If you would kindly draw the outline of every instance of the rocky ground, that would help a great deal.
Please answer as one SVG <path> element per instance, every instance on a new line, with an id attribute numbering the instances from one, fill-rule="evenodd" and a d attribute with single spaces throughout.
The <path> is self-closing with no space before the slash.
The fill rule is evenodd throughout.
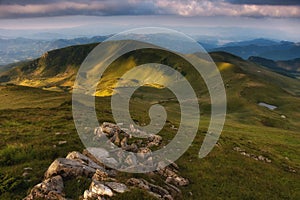
<path id="1" fill-rule="evenodd" d="M 147 161 L 148 165 L 152 160 L 150 148 L 160 146 L 162 141 L 162 137 L 158 135 L 150 135 L 142 140 L 132 140 L 132 133 L 140 131 L 132 126 L 125 130 L 114 124 L 110 123 L 104 123 L 93 131 L 94 136 L 93 140 L 95 141 L 104 136 L 108 137 L 113 144 L 127 151 L 133 153 L 126 157 L 121 156 L 118 158 L 114 157 L 110 157 L 110 152 L 102 148 L 84 150 L 82 153 L 74 151 L 69 153 L 65 158 L 57 158 L 49 167 L 45 173 L 44 180 L 40 183 L 33 187 L 28 195 L 24 200 L 43 199 L 67 199 L 64 190 L 64 181 L 80 177 L 86 177 L 91 179 L 90 185 L 78 199 L 90 200 L 93 199 L 109 199 L 120 194 L 137 188 L 141 190 L 145 191 L 155 198 L 171 200 L 174 199 L 181 199 L 182 196 L 180 188 L 189 184 L 189 180 L 179 175 L 179 168 L 174 162 L 163 168 L 158 167 L 162 163 L 159 163 L 156 171 L 143 174 L 147 177 L 155 176 L 160 178 L 162 181 L 148 181 L 144 178 L 128 177 L 124 179 L 120 174 L 123 173 L 107 166 L 93 155 L 91 152 L 96 151 L 101 154 L 101 158 L 117 165 L 122 162 L 122 167 L 129 167 L 133 165 L 141 165 L 146 163 L 140 163 L 140 161 Z M 145 134 L 141 132 L 139 134 Z M 129 140 L 131 140 L 129 145 Z"/>

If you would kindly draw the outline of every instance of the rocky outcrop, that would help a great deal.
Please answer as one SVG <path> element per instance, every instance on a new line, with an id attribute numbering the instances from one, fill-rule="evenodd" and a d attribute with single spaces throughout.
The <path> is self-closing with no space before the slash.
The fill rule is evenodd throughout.
<path id="1" fill-rule="evenodd" d="M 189 180 L 179 175 L 179 168 L 174 162 L 164 168 L 159 168 L 155 171 L 145 175 L 145 178 L 129 178 L 125 179 L 118 176 L 119 172 L 107 166 L 98 160 L 105 160 L 113 163 L 124 162 L 129 166 L 138 164 L 142 160 L 152 160 L 152 154 L 151 147 L 160 145 L 163 137 L 155 135 L 151 135 L 143 140 L 136 140 L 134 143 L 128 144 L 128 141 L 132 136 L 116 125 L 111 123 L 103 123 L 103 125 L 95 129 L 94 134 L 96 140 L 105 135 L 116 145 L 125 149 L 129 149 L 129 153 L 127 157 L 121 157 L 117 158 L 111 157 L 111 153 L 105 149 L 97 148 L 88 148 L 81 153 L 75 151 L 71 152 L 64 158 L 58 158 L 51 164 L 45 174 L 45 179 L 31 190 L 28 196 L 23 200 L 46 199 L 66 199 L 64 191 L 64 180 L 73 179 L 77 177 L 87 177 L 91 182 L 89 188 L 86 189 L 80 198 L 85 200 L 98 199 L 110 199 L 110 197 L 126 192 L 130 192 L 131 188 L 138 188 L 147 192 L 158 199 L 168 199 L 166 200 L 180 199 L 181 193 L 180 187 L 188 185 Z M 161 178 L 160 184 L 155 184 L 155 181 L 150 182 L 144 179 L 152 174 Z M 158 163 L 158 167 L 164 163 Z"/>
<path id="2" fill-rule="evenodd" d="M 65 200 L 63 191 L 64 187 L 63 180 L 61 176 L 57 175 L 50 178 L 45 179 L 42 183 L 38 184 L 32 189 L 30 193 L 24 200 L 44 199 L 55 200 Z"/>
<path id="3" fill-rule="evenodd" d="M 132 171 L 136 167 L 143 169 L 148 168 L 157 168 L 156 162 L 154 162 L 155 157 L 152 157 L 152 153 L 151 148 L 161 146 L 163 139 L 160 135 L 148 134 L 145 132 L 136 128 L 131 124 L 128 128 L 121 127 L 117 125 L 112 123 L 104 122 L 102 125 L 96 128 L 93 133 L 93 141 L 102 141 L 104 138 L 110 146 L 108 147 L 114 147 L 109 153 L 106 149 L 92 147 L 87 149 L 100 160 L 108 165 L 113 167 L 117 167 L 125 171 Z M 138 137 L 135 136 L 142 136 L 142 139 Z M 126 154 L 122 153 L 126 150 Z M 119 149 L 114 148 L 118 147 Z"/>

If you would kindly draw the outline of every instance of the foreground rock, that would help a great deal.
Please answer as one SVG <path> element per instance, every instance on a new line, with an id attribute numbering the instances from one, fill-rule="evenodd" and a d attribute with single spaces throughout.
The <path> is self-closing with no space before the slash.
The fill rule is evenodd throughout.
<path id="1" fill-rule="evenodd" d="M 158 168 L 158 170 L 145 175 L 161 177 L 160 186 L 149 182 L 142 178 L 129 178 L 124 180 L 124 178 L 119 178 L 117 171 L 101 163 L 98 159 L 111 162 L 113 164 L 118 164 L 121 162 L 127 163 L 124 165 L 131 166 L 140 164 L 141 160 L 149 162 L 152 162 L 152 156 L 151 147 L 160 145 L 163 137 L 155 135 L 151 135 L 143 141 L 137 139 L 135 143 L 128 144 L 128 139 L 132 136 L 116 125 L 109 123 L 104 123 L 101 127 L 96 128 L 94 132 L 94 140 L 100 139 L 98 137 L 108 136 L 113 143 L 121 148 L 125 149 L 130 152 L 127 157 L 122 157 L 122 154 L 115 154 L 119 157 L 112 157 L 111 153 L 104 149 L 98 148 L 89 148 L 82 153 L 74 151 L 69 153 L 65 158 L 58 158 L 51 164 L 45 174 L 45 179 L 39 184 L 35 186 L 24 200 L 45 199 L 66 199 L 64 191 L 64 180 L 74 179 L 78 177 L 85 177 L 91 180 L 90 186 L 84 190 L 83 194 L 79 198 L 86 200 L 99 199 L 107 199 L 125 192 L 129 192 L 133 188 L 138 188 L 145 191 L 158 199 L 167 199 L 165 200 L 181 199 L 181 190 L 178 188 L 189 184 L 189 180 L 179 175 L 179 168 L 174 162 L 164 168 Z M 134 131 L 139 132 L 135 128 Z M 158 166 L 162 164 L 163 160 Z"/>
<path id="2" fill-rule="evenodd" d="M 65 200 L 63 191 L 64 187 L 63 180 L 61 176 L 58 175 L 53 177 L 45 179 L 42 183 L 38 184 L 32 189 L 30 193 L 24 200 L 44 199 L 55 200 Z"/>

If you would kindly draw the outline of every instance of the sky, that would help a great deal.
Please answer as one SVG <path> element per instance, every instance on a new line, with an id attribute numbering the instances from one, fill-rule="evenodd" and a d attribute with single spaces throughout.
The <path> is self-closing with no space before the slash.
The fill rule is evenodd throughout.
<path id="1" fill-rule="evenodd" d="M 74 37 L 82 35 L 93 35 L 112 34 L 132 28 L 147 26 L 155 26 L 171 28 L 192 35 L 197 36 L 218 37 L 224 40 L 229 40 L 262 37 L 284 40 L 300 41 L 299 31 L 300 13 L 300 0 L 191 0 L 78 0 L 68 1 L 54 0 L 0 0 L 0 36 L 5 37 L 18 37 L 22 36 L 35 37 L 41 37 L 41 33 L 53 33 L 53 38 L 55 33 L 57 37 Z"/>

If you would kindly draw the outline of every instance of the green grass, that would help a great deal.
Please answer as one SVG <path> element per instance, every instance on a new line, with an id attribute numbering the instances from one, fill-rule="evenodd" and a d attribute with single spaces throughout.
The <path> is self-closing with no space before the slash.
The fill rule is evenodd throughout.
<path id="1" fill-rule="evenodd" d="M 217 145 L 209 155 L 203 159 L 198 159 L 198 153 L 209 122 L 210 101 L 206 89 L 198 90 L 201 114 L 201 119 L 199 131 L 192 145 L 177 162 L 180 168 L 180 173 L 191 181 L 190 186 L 180 188 L 183 192 L 184 199 L 300 199 L 300 137 L 299 132 L 300 128 L 299 119 L 300 115 L 299 82 L 265 70 L 233 57 L 224 54 L 216 54 L 212 57 L 219 62 L 228 98 L 228 112 L 223 132 Z M 10 85 L 0 86 L 0 178 L 0 199 L 20 199 L 26 196 L 28 190 L 41 181 L 46 170 L 56 157 L 65 157 L 68 152 L 76 150 L 80 151 L 84 148 L 75 129 L 71 108 L 71 93 L 52 92 L 34 88 Z M 166 109 L 168 113 L 167 123 L 160 134 L 164 136 L 166 144 L 172 138 L 176 132 L 170 128 L 171 124 L 178 125 L 180 116 L 178 102 L 173 99 L 174 95 L 165 89 L 142 87 L 136 92 L 131 100 L 130 108 L 133 120 L 142 123 L 149 123 L 148 110 L 151 105 L 160 102 Z M 110 105 L 110 97 L 98 97 L 96 101 L 97 114 L 99 122 L 108 121 L 113 121 Z M 79 178 L 66 181 L 66 194 L 68 198 L 73 198 L 84 191 L 89 183 L 89 179 Z M 262 155 L 272 160 L 272 163 L 264 163 L 241 155 L 232 148 L 239 147 L 250 153 L 257 155 Z M 115 198 L 152 199 L 142 191 L 134 190 Z M 120 178 L 125 181 L 128 177 L 142 177 L 149 181 L 149 176 L 141 174 L 127 174 L 121 173 Z M 257 105 L 258 102 L 264 102 L 279 106 L 273 111 Z M 29 182 L 22 177 L 24 167 L 32 167 L 33 171 L 28 175 Z M 182 68 L 189 79 L 194 80 L 194 73 L 189 73 L 186 68 Z M 163 181 L 160 177 L 151 177 L 159 183 Z M 58 145 L 61 140 L 66 140 L 68 144 Z M 222 62 L 233 63 L 227 68 Z M 68 133 L 63 135 L 56 135 L 57 131 Z M 296 173 L 289 172 L 289 168 L 295 169 Z M 147 60 L 135 60 L 135 62 L 142 63 Z M 163 62 L 172 62 L 164 57 Z M 180 63 L 180 60 L 174 60 L 174 63 Z M 286 120 L 280 117 L 285 114 Z M 64 69 L 59 68 L 58 72 Z"/>
<path id="2" fill-rule="evenodd" d="M 278 124 L 271 127 L 259 123 L 253 122 L 242 123 L 237 120 L 239 116 L 243 116 L 247 119 L 245 115 L 250 113 L 251 118 L 256 117 L 258 122 L 265 116 L 272 118 L 272 112 L 254 104 L 249 108 L 242 107 L 239 112 L 235 111 L 228 114 L 225 127 L 217 146 L 206 158 L 200 160 L 197 156 L 207 127 L 209 116 L 204 114 L 197 136 L 189 150 L 177 161 L 182 175 L 190 179 L 191 185 L 182 188 L 184 199 L 295 199 L 299 197 L 300 142 L 299 127 L 292 123 L 287 129 Z M 75 150 L 81 151 L 83 147 L 74 127 L 71 110 L 70 99 L 70 95 L 65 94 L 64 98 L 55 93 L 50 92 L 43 98 L 47 99 L 49 94 L 58 103 L 53 105 L 45 103 L 37 107 L 22 108 L 18 106 L 13 109 L 0 109 L 0 132 L 1 136 L 0 147 L 0 169 L 3 179 L 0 184 L 1 192 L 0 199 L 19 199 L 25 196 L 29 189 L 42 180 L 44 172 L 55 158 L 66 156 L 68 152 Z M 149 102 L 144 96 L 141 100 L 138 92 L 135 98 L 131 101 L 133 118 L 141 122 L 145 122 L 149 120 L 146 116 L 147 105 L 160 96 L 152 97 Z M 66 193 L 68 197 L 74 197 L 83 192 L 89 181 L 79 178 L 66 181 Z M 113 121 L 109 107 L 109 97 L 97 98 L 98 116 L 99 121 Z M 267 157 L 271 159 L 273 163 L 263 163 L 241 155 L 233 150 L 236 145 L 250 153 Z M 131 199 L 152 199 L 139 190 L 134 190 L 115 199 L 131 197 Z M 22 177 L 23 167 L 32 167 L 34 171 L 29 174 L 30 182 L 26 182 Z M 170 108 L 168 121 L 174 124 L 178 123 L 178 114 Z M 172 140 L 174 132 L 167 124 L 161 134 Z M 35 97 L 30 93 L 23 98 L 26 102 Z M 68 140 L 67 144 L 61 146 L 57 145 L 60 140 Z M 296 169 L 297 173 L 292 173 L 287 170 L 289 166 Z M 121 174 L 124 179 L 137 175 Z M 55 135 L 56 132 L 66 132 L 66 135 Z M 246 111 L 253 107 L 257 113 Z M 154 89 L 148 88 L 142 88 L 140 92 Z M 16 86 L 7 86 L 9 91 Z M 148 180 L 148 176 L 138 175 Z M 169 104 L 165 103 L 166 107 L 173 108 Z M 293 110 L 286 110 L 293 114 Z M 154 177 L 159 182 L 160 178 Z M 188 195 L 192 191 L 192 196 Z"/>

